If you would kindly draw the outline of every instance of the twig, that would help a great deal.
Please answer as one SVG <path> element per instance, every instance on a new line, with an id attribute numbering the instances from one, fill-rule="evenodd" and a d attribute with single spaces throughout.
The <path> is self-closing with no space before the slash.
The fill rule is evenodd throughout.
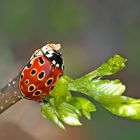
<path id="1" fill-rule="evenodd" d="M 0 114 L 10 107 L 14 104 L 21 100 L 22 99 L 20 95 L 19 96 L 18 81 L 19 75 L 18 75 L 13 79 L 11 79 L 7 85 L 1 89 L 0 90 Z"/>

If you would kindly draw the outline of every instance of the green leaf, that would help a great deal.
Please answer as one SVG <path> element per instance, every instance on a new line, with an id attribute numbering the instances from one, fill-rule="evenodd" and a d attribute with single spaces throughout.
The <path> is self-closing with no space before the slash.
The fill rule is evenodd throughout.
<path id="1" fill-rule="evenodd" d="M 128 61 L 119 55 L 115 55 L 115 56 L 111 58 L 105 63 L 100 66 L 97 70 L 97 72 L 98 72 L 100 76 L 109 75 L 115 74 L 117 72 L 121 70 L 125 67 L 125 62 Z"/>
<path id="2" fill-rule="evenodd" d="M 124 117 L 132 119 L 140 120 L 140 103 L 128 104 L 119 103 L 117 104 L 108 105 L 110 104 L 106 105 L 104 105 L 105 108 L 114 114 L 118 116 Z"/>
<path id="3" fill-rule="evenodd" d="M 101 80 L 101 77 L 105 75 L 110 75 L 115 73 L 119 71 L 125 67 L 125 65 L 126 59 L 118 55 L 113 56 L 115 57 L 110 58 L 107 62 L 103 64 L 96 70 L 80 78 L 69 82 L 68 86 L 69 90 L 83 93 L 94 98 L 96 101 L 105 103 L 108 102 L 113 103 L 111 102 L 116 102 L 120 100 L 120 98 L 119 96 L 123 94 L 126 88 L 119 80 Z"/>
<path id="4" fill-rule="evenodd" d="M 115 104 L 103 104 L 104 107 L 109 111 L 118 116 L 124 117 L 132 119 L 140 120 L 140 99 L 136 99 L 124 96 L 120 96 L 120 102 L 119 102 Z"/>
<path id="5" fill-rule="evenodd" d="M 59 110 L 60 108 L 63 109 L 67 109 L 71 110 L 77 114 L 79 116 L 81 116 L 81 111 L 80 113 L 79 109 L 72 105 L 68 103 L 64 102 L 60 105 L 59 106 Z"/>
<path id="6" fill-rule="evenodd" d="M 88 119 L 90 119 L 90 115 L 91 117 L 90 112 L 96 111 L 96 107 L 92 104 L 94 103 L 91 103 L 88 99 L 81 97 L 76 97 L 76 98 L 79 102 L 80 103 L 82 112 L 84 116 Z"/>
<path id="7" fill-rule="evenodd" d="M 41 107 L 41 113 L 44 118 L 48 118 L 54 122 L 56 125 L 57 123 L 57 127 L 58 125 L 61 129 L 65 129 L 64 125 L 62 123 L 58 118 L 57 115 L 57 111 L 52 107 L 48 104 L 43 104 Z"/>
<path id="8" fill-rule="evenodd" d="M 113 104 L 111 103 L 116 103 L 120 102 L 121 98 L 120 100 L 120 96 L 124 93 L 126 89 L 125 85 L 124 85 L 118 80 L 94 80 L 92 86 L 93 87 L 89 87 L 89 93 L 94 99 L 95 100 L 101 103 L 108 103 Z"/>
<path id="9" fill-rule="evenodd" d="M 125 67 L 125 62 L 128 60 L 124 58 L 119 55 L 116 55 L 112 57 L 107 60 L 107 62 L 103 63 L 100 67 L 86 75 L 81 78 L 86 78 L 90 80 L 93 80 L 91 79 L 101 77 L 107 75 L 112 75 L 120 71 Z"/>
<path id="10" fill-rule="evenodd" d="M 78 109 L 79 111 L 81 109 L 81 105 L 77 99 L 76 97 L 71 96 L 67 96 L 66 101 L 68 103 L 72 105 Z"/>
<path id="11" fill-rule="evenodd" d="M 82 112 L 83 110 L 83 114 L 89 121 L 91 119 L 91 115 L 90 112 L 87 111 L 83 109 Z"/>
<path id="12" fill-rule="evenodd" d="M 58 111 L 60 119 L 66 123 L 66 124 L 74 126 L 78 126 L 82 124 L 80 123 L 79 118 L 79 111 L 73 106 L 66 103 L 64 103 L 59 106 L 58 107 Z"/>
<path id="13" fill-rule="evenodd" d="M 114 114 L 123 117 L 140 120 L 140 99 L 134 99 L 129 97 L 123 96 L 121 95 L 125 92 L 126 88 L 120 81 L 121 80 L 103 80 L 102 77 L 106 75 L 111 75 L 123 69 L 125 66 L 126 59 L 118 55 L 115 55 L 115 56 L 109 59 L 106 63 L 102 64 L 99 68 L 84 76 L 78 79 L 74 80 L 65 75 L 58 79 L 57 83 L 55 84 L 55 88 L 51 91 L 50 96 L 45 98 L 45 100 L 49 102 L 47 104 L 46 101 L 42 107 L 42 112 L 43 116 L 48 118 L 50 119 L 60 127 L 64 129 L 64 127 L 62 123 L 63 122 L 69 125 L 76 126 L 81 125 L 80 120 L 79 122 L 79 117 L 84 116 L 88 119 L 90 119 L 90 113 L 96 110 L 95 106 L 85 97 L 73 97 L 70 91 L 74 91 L 82 93 L 87 95 L 92 98 L 96 101 L 100 103 L 108 110 Z"/>
<path id="14" fill-rule="evenodd" d="M 101 96 L 107 96 L 105 97 L 112 96 L 118 96 L 122 95 L 122 92 L 123 94 L 126 88 L 124 85 L 121 84 L 119 80 L 93 80 L 91 90 L 91 92 L 95 92 Z"/>
<path id="15" fill-rule="evenodd" d="M 64 97 L 68 96 L 69 94 L 70 96 L 70 93 L 68 89 L 68 83 L 73 80 L 68 77 L 69 76 L 64 75 L 62 76 L 58 79 L 56 85 L 55 83 L 54 89 L 50 92 L 50 96 L 55 97 L 53 98 L 58 98 L 63 96 Z"/>
<path id="16" fill-rule="evenodd" d="M 91 102 L 87 99 L 83 97 L 76 97 L 76 99 L 80 102 L 81 106 L 82 109 L 87 111 L 90 112 L 96 111 L 96 107 L 94 106 L 92 102 Z"/>
<path id="17" fill-rule="evenodd" d="M 95 79 L 91 81 L 89 80 L 81 79 L 77 79 L 79 80 L 74 81 L 69 84 L 69 88 L 73 90 L 74 91 L 83 93 L 94 98 L 96 101 L 104 103 L 108 102 L 112 103 L 114 102 L 118 102 L 120 99 L 120 95 L 122 95 L 125 91 L 126 87 L 118 80 L 107 80 Z"/>

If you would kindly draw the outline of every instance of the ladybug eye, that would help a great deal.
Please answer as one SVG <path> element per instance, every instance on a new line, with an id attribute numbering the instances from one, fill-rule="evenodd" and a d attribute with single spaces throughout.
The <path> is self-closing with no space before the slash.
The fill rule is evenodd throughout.
<path id="1" fill-rule="evenodd" d="M 47 80 L 45 85 L 48 86 L 53 82 L 53 78 L 51 78 Z"/>
<path id="2" fill-rule="evenodd" d="M 34 69 L 31 71 L 31 75 L 34 75 L 36 73 L 36 69 Z"/>
<path id="3" fill-rule="evenodd" d="M 36 87 L 35 88 L 35 84 L 34 86 L 33 84 L 29 86 L 28 91 L 30 92 L 34 91 Z"/>
<path id="4" fill-rule="evenodd" d="M 40 65 L 43 65 L 44 63 L 44 59 L 40 57 L 39 56 L 39 61 Z"/>
<path id="5" fill-rule="evenodd" d="M 38 96 L 43 92 L 40 90 L 38 90 L 34 92 L 33 96 Z"/>
<path id="6" fill-rule="evenodd" d="M 38 79 L 41 80 L 44 78 L 45 74 L 45 72 L 43 71 L 38 74 Z"/>

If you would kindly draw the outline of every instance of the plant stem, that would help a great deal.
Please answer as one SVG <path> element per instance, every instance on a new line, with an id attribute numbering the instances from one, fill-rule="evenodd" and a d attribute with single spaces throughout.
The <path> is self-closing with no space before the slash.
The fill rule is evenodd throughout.
<path id="1" fill-rule="evenodd" d="M 8 84 L 4 87 L 1 89 L 0 90 L 0 114 L 10 107 L 14 104 L 21 100 L 22 99 L 20 95 L 19 94 L 18 83 L 19 75 L 17 75 L 14 79 L 10 80 Z"/>

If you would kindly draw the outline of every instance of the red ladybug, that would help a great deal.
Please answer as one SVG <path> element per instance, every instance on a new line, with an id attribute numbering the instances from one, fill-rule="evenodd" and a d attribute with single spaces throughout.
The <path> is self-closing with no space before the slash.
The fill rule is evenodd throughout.
<path id="1" fill-rule="evenodd" d="M 59 48 L 60 50 L 60 46 L 58 43 L 57 45 L 53 44 L 47 44 L 47 45 L 36 51 L 35 52 L 31 58 L 29 63 L 25 66 L 21 73 L 19 80 L 19 88 L 22 96 L 28 99 L 38 101 L 42 101 L 44 96 L 44 95 L 48 95 L 51 90 L 53 89 L 55 84 L 57 80 L 63 73 L 64 65 L 63 60 L 61 55 L 58 51 Z"/>

